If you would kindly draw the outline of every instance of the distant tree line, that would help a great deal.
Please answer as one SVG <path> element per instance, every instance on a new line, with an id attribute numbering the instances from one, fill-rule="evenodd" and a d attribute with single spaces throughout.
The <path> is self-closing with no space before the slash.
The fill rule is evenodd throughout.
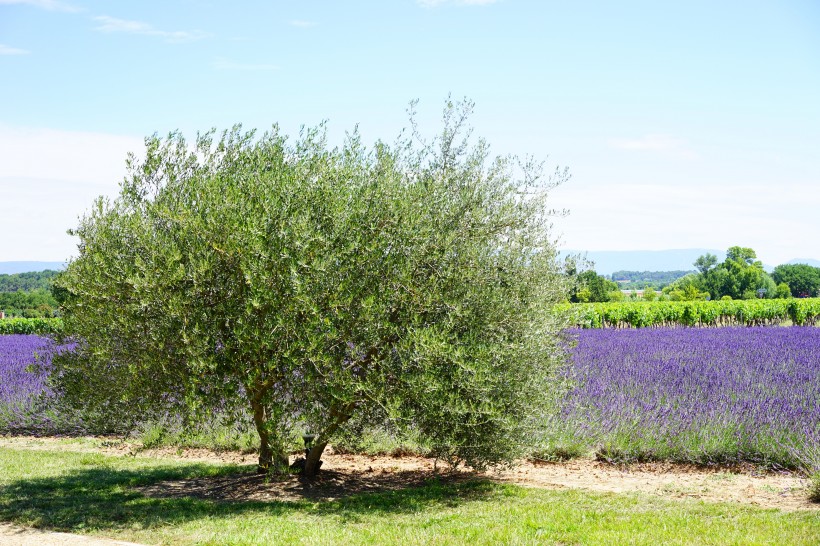
<path id="1" fill-rule="evenodd" d="M 5 317 L 10 318 L 16 317 L 31 318 L 46 318 L 56 316 L 58 309 L 58 302 L 49 291 L 41 289 L 27 292 L 23 291 L 13 292 L 0 292 L 0 308 L 4 313 Z"/>
<path id="2" fill-rule="evenodd" d="M 820 267 L 815 267 L 805 264 L 785 264 L 777 266 L 773 271 L 772 278 L 777 284 L 784 283 L 789 286 L 791 295 L 795 297 L 820 297 Z"/>
<path id="3" fill-rule="evenodd" d="M 590 269 L 575 274 L 575 282 L 570 289 L 569 300 L 574 303 L 586 303 L 597 302 L 618 301 L 623 298 L 623 294 L 620 289 L 618 283 L 614 282 Z"/>
<path id="4" fill-rule="evenodd" d="M 632 290 L 648 288 L 659 290 L 670 284 L 676 280 L 687 275 L 695 272 L 694 270 L 684 271 L 685 270 L 665 271 L 630 271 L 623 270 L 614 272 L 609 276 L 610 280 L 617 282 L 620 288 L 624 290 Z"/>
<path id="5" fill-rule="evenodd" d="M 727 250 L 726 260 L 719 262 L 717 256 L 707 253 L 694 262 L 697 271 L 616 271 L 609 276 L 599 275 L 592 268 L 577 273 L 575 262 L 565 265 L 567 275 L 575 279 L 568 296 L 569 302 L 582 303 L 620 301 L 627 299 L 678 301 L 799 297 L 820 297 L 820 268 L 804 264 L 784 264 L 776 266 L 771 274 L 765 272 L 753 249 L 735 246 Z M 9 317 L 43 318 L 57 316 L 61 298 L 60 289 L 51 285 L 60 272 L 52 270 L 0 275 L 0 309 Z M 630 290 L 643 290 L 642 294 L 624 294 Z"/>
<path id="6" fill-rule="evenodd" d="M 60 272 L 51 270 L 0 275 L 0 309 L 6 317 L 43 318 L 57 316 L 59 303 L 52 293 L 52 282 Z"/>
<path id="7" fill-rule="evenodd" d="M 645 300 L 686 301 L 727 299 L 738 300 L 801 297 L 820 297 L 820 268 L 804 264 L 785 264 L 777 266 L 770 275 L 766 272 L 752 248 L 733 246 L 727 250 L 726 257 L 721 263 L 715 255 L 708 253 L 698 258 L 694 263 L 696 271 L 647 272 L 617 271 L 609 278 L 598 274 L 592 269 L 577 273 L 569 266 L 566 271 L 576 279 L 568 300 L 575 303 L 620 301 L 626 298 L 637 299 L 639 294 L 624 295 L 624 290 L 644 289 L 640 297 Z M 613 280 L 628 280 L 630 283 L 618 283 Z M 671 278 L 671 282 L 664 285 L 664 281 Z"/>
<path id="8" fill-rule="evenodd" d="M 670 285 L 671 289 L 684 292 L 688 297 L 683 299 L 738 299 L 808 297 L 818 296 L 820 289 L 820 268 L 810 266 L 785 264 L 777 266 L 771 275 L 764 270 L 753 249 L 745 247 L 735 246 L 728 248 L 724 262 L 719 262 L 716 256 L 708 253 L 698 258 L 694 263 L 699 272 L 683 278 Z"/>
<path id="9" fill-rule="evenodd" d="M 12 274 L 0 274 L 0 292 L 14 292 L 23 291 L 27 292 L 39 290 L 43 290 L 47 291 L 51 289 L 53 280 L 59 273 L 59 271 L 51 270 L 20 273 Z"/>

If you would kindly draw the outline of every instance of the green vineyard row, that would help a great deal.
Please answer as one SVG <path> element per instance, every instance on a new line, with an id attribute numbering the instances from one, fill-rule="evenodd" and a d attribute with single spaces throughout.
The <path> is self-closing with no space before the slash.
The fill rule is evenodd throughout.
<path id="1" fill-rule="evenodd" d="M 718 301 L 660 302 L 618 302 L 575 304 L 564 304 L 560 310 L 569 312 L 575 325 L 582 328 L 612 328 L 672 326 L 698 326 L 702 327 L 738 325 L 751 326 L 763 326 L 787 324 L 817 326 L 820 322 L 820 298 L 798 299 L 744 300 Z M 62 320 L 58 318 L 16 318 L 0 320 L 0 335 L 15 334 L 45 334 L 58 333 L 62 327 Z"/>
<path id="2" fill-rule="evenodd" d="M 570 312 L 576 326 L 583 328 L 610 328 L 672 326 L 727 326 L 731 325 L 762 326 L 787 324 L 800 325 L 820 325 L 820 298 L 795 299 L 668 302 L 622 302 L 575 304 L 565 304 L 563 309 Z"/>
<path id="3" fill-rule="evenodd" d="M 0 320 L 0 335 L 21 334 L 38 334 L 42 335 L 47 334 L 58 333 L 62 328 L 62 320 L 59 318 L 12 318 Z"/>

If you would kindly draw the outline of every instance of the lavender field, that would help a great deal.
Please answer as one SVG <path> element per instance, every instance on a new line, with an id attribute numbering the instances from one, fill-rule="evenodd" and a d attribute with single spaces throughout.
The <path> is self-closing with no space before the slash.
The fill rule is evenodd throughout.
<path id="1" fill-rule="evenodd" d="M 617 460 L 665 459 L 701 463 L 754 462 L 776 467 L 815 466 L 820 444 L 820 328 L 732 327 L 728 328 L 665 328 L 622 330 L 585 330 L 576 332 L 579 341 L 565 374 L 573 386 L 561 403 L 560 415 L 553 418 L 547 443 L 553 451 L 583 452 L 594 448 L 601 457 Z"/>
<path id="2" fill-rule="evenodd" d="M 542 447 L 545 453 L 583 454 L 595 450 L 601 457 L 621 461 L 659 459 L 700 463 L 754 462 L 773 467 L 820 467 L 820 328 L 729 327 L 725 328 L 655 328 L 624 330 L 582 330 L 574 332 L 578 341 L 564 375 L 572 386 L 561 400 L 557 414 L 548 418 L 548 434 Z M 28 371 L 35 362 L 35 353 L 46 365 L 54 348 L 46 339 L 31 335 L 0 336 L 0 433 L 45 433 L 72 428 L 70 417 L 51 413 L 44 377 Z"/>

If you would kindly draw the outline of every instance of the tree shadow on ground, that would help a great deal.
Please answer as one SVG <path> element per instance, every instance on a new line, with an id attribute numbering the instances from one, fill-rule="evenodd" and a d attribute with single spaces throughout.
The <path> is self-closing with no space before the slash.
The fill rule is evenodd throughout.
<path id="1" fill-rule="evenodd" d="M 146 528 L 180 524 L 200 519 L 262 514 L 266 516 L 309 514 L 313 516 L 332 516 L 350 520 L 373 514 L 411 513 L 440 506 L 454 506 L 464 502 L 479 501 L 493 497 L 500 486 L 468 474 L 436 476 L 428 472 L 408 472 L 364 478 L 328 471 L 321 479 L 309 482 L 293 476 L 280 480 L 266 480 L 248 468 L 227 467 L 215 470 L 213 466 L 193 464 L 131 470 L 96 467 L 77 469 L 57 477 L 15 480 L 0 487 L 0 520 L 58 531 L 76 531 L 84 529 L 116 529 L 134 527 Z M 288 491 L 285 497 L 278 497 L 276 491 Z M 255 494 L 242 496 L 242 490 Z M 345 490 L 345 483 L 350 483 L 350 490 Z"/>

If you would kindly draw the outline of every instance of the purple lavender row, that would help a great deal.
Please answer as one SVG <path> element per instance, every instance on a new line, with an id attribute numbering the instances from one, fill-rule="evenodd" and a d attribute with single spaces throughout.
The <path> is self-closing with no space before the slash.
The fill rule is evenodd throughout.
<path id="1" fill-rule="evenodd" d="M 9 432 L 45 432 L 51 429 L 53 416 L 45 405 L 50 395 L 46 382 L 46 374 L 36 369 L 40 363 L 47 370 L 54 350 L 64 350 L 63 346 L 57 349 L 50 340 L 34 335 L 1 335 L 0 340 L 0 433 Z"/>
<path id="2" fill-rule="evenodd" d="M 607 457 L 630 459 L 671 459 L 703 463 L 718 462 L 755 461 L 769 465 L 800 466 L 799 452 L 816 447 L 820 436 L 820 328 L 768 328 L 689 329 L 669 328 L 628 330 L 578 330 L 578 342 L 565 375 L 575 385 L 562 401 L 560 418 L 554 420 L 552 443 L 594 446 Z"/>

